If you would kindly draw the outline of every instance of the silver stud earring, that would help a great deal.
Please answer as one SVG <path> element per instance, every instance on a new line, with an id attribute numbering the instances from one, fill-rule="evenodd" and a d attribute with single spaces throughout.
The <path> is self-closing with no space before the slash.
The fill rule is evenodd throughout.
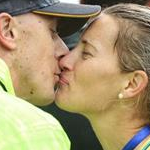
<path id="1" fill-rule="evenodd" d="M 118 98 L 121 99 L 123 98 L 123 94 L 121 93 L 119 93 Z"/>

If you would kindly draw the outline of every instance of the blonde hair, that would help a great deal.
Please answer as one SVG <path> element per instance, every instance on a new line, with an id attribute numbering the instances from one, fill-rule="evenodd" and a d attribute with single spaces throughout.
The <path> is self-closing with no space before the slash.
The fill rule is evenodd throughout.
<path id="1" fill-rule="evenodd" d="M 141 70 L 145 71 L 148 77 L 149 81 L 147 86 L 145 90 L 144 89 L 144 94 L 141 96 L 138 104 L 141 109 L 141 114 L 143 110 L 146 114 L 150 114 L 150 8 L 146 6 L 143 6 L 135 4 L 119 4 L 111 7 L 109 7 L 103 10 L 103 14 L 104 13 L 111 16 L 115 18 L 115 19 L 118 23 L 119 27 L 119 30 L 118 37 L 115 44 L 115 48 L 118 54 L 119 61 L 122 72 L 132 72 L 136 70 Z"/>

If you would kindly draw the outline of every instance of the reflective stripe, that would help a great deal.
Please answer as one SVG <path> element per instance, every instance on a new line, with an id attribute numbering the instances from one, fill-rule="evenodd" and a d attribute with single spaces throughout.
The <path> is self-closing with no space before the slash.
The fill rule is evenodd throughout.
<path id="1" fill-rule="evenodd" d="M 46 12 L 40 11 L 33 11 L 33 13 L 37 13 L 40 14 L 53 16 L 62 17 L 66 17 L 70 18 L 68 17 L 73 18 L 87 18 L 95 16 L 99 14 L 100 12 L 99 11 L 95 13 L 90 14 L 86 15 L 88 14 L 84 15 L 78 15 L 72 14 L 74 15 L 69 14 L 55 13 Z"/>
<path id="2" fill-rule="evenodd" d="M 142 149 L 143 150 L 148 150 L 149 147 L 150 149 L 150 141 L 147 143 L 146 144 Z"/>

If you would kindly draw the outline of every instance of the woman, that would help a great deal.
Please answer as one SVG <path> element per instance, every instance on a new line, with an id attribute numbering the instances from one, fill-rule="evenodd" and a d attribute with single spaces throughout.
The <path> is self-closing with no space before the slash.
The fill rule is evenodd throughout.
<path id="1" fill-rule="evenodd" d="M 58 90 L 56 103 L 59 107 L 68 111 L 81 114 L 88 118 L 98 139 L 104 150 L 150 150 L 150 9 L 147 7 L 134 4 L 118 4 L 103 10 L 100 16 L 91 23 L 84 33 L 77 47 L 67 55 L 60 60 L 60 65 L 63 71 L 60 77 L 60 89 Z"/>

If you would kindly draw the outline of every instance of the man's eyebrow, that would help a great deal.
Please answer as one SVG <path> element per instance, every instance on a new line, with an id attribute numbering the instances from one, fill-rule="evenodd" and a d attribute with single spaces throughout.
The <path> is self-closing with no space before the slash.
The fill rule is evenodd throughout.
<path id="1" fill-rule="evenodd" d="M 57 34 L 58 34 L 57 30 L 52 28 L 49 28 L 52 33 Z"/>

